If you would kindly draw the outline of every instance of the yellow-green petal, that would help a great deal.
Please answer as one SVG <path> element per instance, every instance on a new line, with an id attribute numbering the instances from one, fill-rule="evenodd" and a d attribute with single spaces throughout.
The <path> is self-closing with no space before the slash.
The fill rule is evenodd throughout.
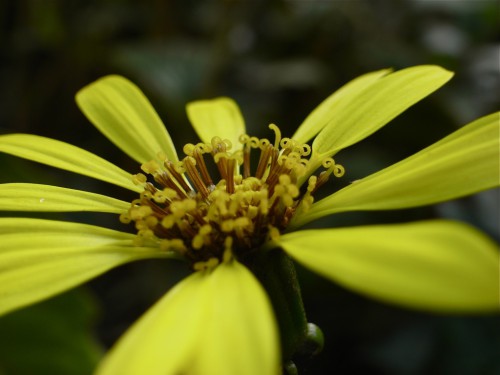
<path id="1" fill-rule="evenodd" d="M 432 204 L 460 197 L 498 186 L 500 182 L 500 113 L 495 113 L 476 120 L 423 150 L 398 163 L 360 180 L 356 181 L 347 187 L 312 205 L 311 209 L 298 217 L 292 225 L 300 225 L 329 214 L 346 211 L 363 210 L 381 210 L 407 208 Z"/>
<path id="2" fill-rule="evenodd" d="M 277 241 L 295 260 L 314 271 L 353 290 L 374 298 L 408 307 L 441 312 L 484 312 L 500 310 L 499 269 L 499 255 L 497 246 L 481 233 L 464 224 L 444 221 L 430 221 L 410 224 L 369 226 L 337 229 L 300 231 L 284 235 Z"/>
<path id="3" fill-rule="evenodd" d="M 318 106 L 312 111 L 298 128 L 292 138 L 300 143 L 306 143 L 310 140 L 321 130 L 331 122 L 339 109 L 341 105 L 346 105 L 349 101 L 354 99 L 358 95 L 365 89 L 382 77 L 390 73 L 391 69 L 385 69 L 362 75 L 347 83 L 328 97 Z"/>
<path id="4" fill-rule="evenodd" d="M 187 104 L 186 109 L 188 117 L 193 127 L 202 141 L 206 143 L 210 143 L 213 137 L 217 136 L 223 139 L 227 139 L 232 143 L 233 151 L 239 149 L 241 145 L 238 138 L 245 133 L 245 125 L 243 117 L 237 104 L 234 100 L 226 97 L 220 97 L 209 100 L 203 100 L 191 102 Z"/>
<path id="5" fill-rule="evenodd" d="M 95 375 L 134 375 L 141 373 L 152 375 L 173 375 L 180 374 L 203 375 L 219 375 L 250 374 L 275 375 L 279 374 L 279 354 L 276 327 L 269 302 L 265 293 L 255 278 L 245 267 L 238 263 L 220 265 L 211 273 L 195 273 L 182 281 L 170 291 L 137 322 L 119 341 L 104 360 Z"/>
<path id="6" fill-rule="evenodd" d="M 79 91 L 76 96 L 77 104 L 89 120 L 109 139 L 119 148 L 140 163 L 156 159 L 158 151 L 165 153 L 169 160 L 176 161 L 178 160 L 174 145 L 163 123 L 147 98 L 137 86 L 124 77 L 113 75 L 102 78 L 90 84 Z"/>
<path id="7" fill-rule="evenodd" d="M 19 157 L 83 175 L 114 184 L 136 192 L 141 192 L 143 189 L 139 186 L 134 185 L 132 181 L 132 175 L 109 162 L 92 153 L 67 143 L 44 137 L 26 134 L 10 134 L 8 135 L 0 136 L 0 152 L 4 152 Z"/>
<path id="8" fill-rule="evenodd" d="M 9 211 L 61 212 L 72 211 L 82 211 L 120 213 L 126 212 L 130 206 L 130 203 L 106 196 L 89 192 L 47 185 L 23 183 L 8 183 L 6 184 L 0 184 L 0 210 Z"/>
<path id="9" fill-rule="evenodd" d="M 171 253 L 163 252 L 156 248 L 142 247 L 134 247 L 132 243 L 135 235 L 84 224 L 37 219 L 17 218 L 0 218 L 0 315 L 47 298 L 71 288 L 99 275 L 121 264 L 141 259 L 171 257 Z"/>
<path id="10" fill-rule="evenodd" d="M 141 374 L 156 375 L 183 374 L 183 369 L 187 368 L 199 347 L 199 342 L 198 338 L 206 323 L 205 314 L 208 297 L 204 292 L 207 279 L 207 275 L 202 273 L 195 273 L 182 281 L 172 289 L 140 318 L 119 340 L 103 360 L 94 375 L 134 375 Z"/>
<path id="11" fill-rule="evenodd" d="M 252 273 L 240 263 L 234 262 L 230 264 L 224 264 L 217 268 L 209 280 L 206 293 L 210 296 L 210 302 L 205 309 L 207 319 L 205 323 L 201 340 L 201 345 L 198 350 L 199 356 L 194 362 L 193 373 L 204 375 L 252 375 L 257 374 L 264 375 L 281 374 L 278 335 L 275 320 L 270 302 L 263 288 Z"/>
<path id="12" fill-rule="evenodd" d="M 411 106 L 436 90 L 452 78 L 452 73 L 438 66 L 417 66 L 398 71 L 387 75 L 375 81 L 348 101 L 343 101 L 332 115 L 329 124 L 318 134 L 312 145 L 313 152 L 319 156 L 332 155 L 345 148 L 365 138 L 386 124 L 391 120 Z"/>

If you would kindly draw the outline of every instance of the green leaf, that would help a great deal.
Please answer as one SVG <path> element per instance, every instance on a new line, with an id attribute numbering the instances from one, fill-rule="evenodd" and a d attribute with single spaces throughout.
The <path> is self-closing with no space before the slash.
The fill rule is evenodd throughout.
<path id="1" fill-rule="evenodd" d="M 102 195 L 89 192 L 47 185 L 24 183 L 9 183 L 7 184 L 0 184 L 0 210 L 13 211 L 55 212 L 78 211 L 106 212 L 110 213 L 123 213 L 130 207 L 130 203 Z"/>
<path id="2" fill-rule="evenodd" d="M 264 291 L 255 278 L 242 264 L 234 263 L 220 265 L 212 272 L 197 272 L 182 281 L 170 291 L 137 322 L 120 340 L 104 360 L 96 375 L 120 374 L 125 375 L 135 375 L 141 373 L 152 375 L 172 375 L 184 373 L 195 375 L 212 375 L 255 374 L 270 375 L 279 373 L 279 352 L 277 331 L 270 303 Z"/>
<path id="3" fill-rule="evenodd" d="M 220 97 L 212 100 L 202 100 L 188 103 L 186 109 L 188 117 L 193 127 L 202 141 L 206 143 L 210 144 L 213 137 L 217 136 L 223 139 L 228 139 L 232 144 L 232 151 L 242 148 L 238 138 L 245 133 L 245 125 L 243 117 L 238 106 L 234 100 L 226 97 Z"/>
<path id="4" fill-rule="evenodd" d="M 11 134 L 9 135 L 0 136 L 0 152 L 4 152 L 19 157 L 83 175 L 114 184 L 136 192 L 141 192 L 144 188 L 134 185 L 132 181 L 132 175 L 109 162 L 92 153 L 67 143 L 48 138 L 26 134 Z"/>
<path id="5" fill-rule="evenodd" d="M 488 312 L 500 310 L 499 269 L 499 255 L 497 246 L 482 234 L 467 225 L 444 221 L 429 221 L 409 224 L 371 226 L 340 229 L 314 230 L 300 231 L 283 235 L 277 241 L 295 260 L 314 271 L 353 290 L 374 298 L 408 307 L 441 312 Z"/>
<path id="6" fill-rule="evenodd" d="M 360 141 L 376 131 L 411 106 L 435 91 L 449 80 L 453 74 L 437 66 L 416 66 L 392 73 L 380 78 L 361 91 L 355 91 L 350 100 L 343 100 L 332 114 L 329 122 L 317 136 L 312 145 L 313 153 L 320 158 L 333 155 L 340 150 Z"/>
<path id="7" fill-rule="evenodd" d="M 0 315 L 47 298 L 80 284 L 124 263 L 142 259 L 173 257 L 170 253 L 161 251 L 154 247 L 135 247 L 133 243 L 134 235 L 95 226 L 75 223 L 46 220 L 21 218 L 0 218 L 0 295 Z"/>
<path id="8" fill-rule="evenodd" d="M 347 83 L 328 97 L 318 106 L 312 111 L 298 128 L 292 138 L 300 143 L 306 143 L 310 140 L 334 119 L 338 110 L 340 109 L 353 99 L 369 86 L 376 82 L 391 71 L 390 69 L 385 69 L 362 75 Z"/>
<path id="9" fill-rule="evenodd" d="M 137 86 L 125 78 L 117 75 L 111 75 L 102 78 L 90 84 L 79 91 L 76 96 L 77 104 L 89 120 L 109 139 L 119 148 L 141 164 L 157 158 L 157 152 L 164 152 L 170 161 L 178 161 L 174 145 L 162 122 L 149 101 Z"/>
<path id="10" fill-rule="evenodd" d="M 500 114 L 495 113 L 476 120 L 423 150 L 396 164 L 355 182 L 343 189 L 313 204 L 310 210 L 298 216 L 293 225 L 298 226 L 329 214 L 346 211 L 399 209 L 426 205 L 449 200 L 499 186 L 500 180 L 499 150 L 500 146 L 499 132 Z"/>
<path id="11" fill-rule="evenodd" d="M 90 375 L 102 354 L 102 349 L 97 342 L 92 330 L 96 313 L 96 307 L 92 298 L 81 290 L 76 290 L 30 307 L 4 317 L 0 318 L 0 373 L 11 375 Z"/>

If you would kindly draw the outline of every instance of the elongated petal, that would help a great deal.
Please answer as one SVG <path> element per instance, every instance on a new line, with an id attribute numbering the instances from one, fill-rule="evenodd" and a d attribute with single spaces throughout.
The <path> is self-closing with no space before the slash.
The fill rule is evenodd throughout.
<path id="1" fill-rule="evenodd" d="M 457 312 L 483 312 L 500 310 L 499 279 L 499 256 L 497 246 L 479 232 L 464 224 L 442 221 L 430 221 L 410 224 L 371 226 L 339 229 L 300 231 L 282 236 L 278 242 L 292 257 L 307 267 L 334 281 L 338 282 L 349 288 L 372 297 L 400 305 L 427 310 Z"/>
<path id="2" fill-rule="evenodd" d="M 90 84 L 79 91 L 76 96 L 77 104 L 89 120 L 108 138 L 119 148 L 140 163 L 155 159 L 158 152 L 164 152 L 170 160 L 174 161 L 178 160 L 174 145 L 161 120 L 149 101 L 137 86 L 125 78 L 117 75 L 111 75 L 102 78 Z"/>
<path id="3" fill-rule="evenodd" d="M 436 90 L 448 81 L 454 74 L 437 66 L 416 66 L 392 73 L 371 84 L 348 101 L 343 101 L 332 116 L 330 122 L 318 135 L 312 144 L 313 152 L 319 155 L 331 155 L 365 138 L 386 124 L 391 120 L 411 106 Z"/>
<path id="4" fill-rule="evenodd" d="M 188 103 L 186 107 L 187 114 L 190 121 L 201 140 L 206 143 L 210 143 L 213 137 L 217 136 L 223 139 L 228 139 L 232 144 L 234 150 L 240 148 L 239 137 L 245 133 L 245 125 L 243 117 L 238 106 L 234 100 L 226 97 L 220 97 L 212 100 L 202 100 Z"/>
<path id="5" fill-rule="evenodd" d="M 0 136 L 0 152 L 3 152 L 54 167 L 84 175 L 120 186 L 133 191 L 142 192 L 142 188 L 133 184 L 132 179 L 132 175 L 119 168 L 113 164 L 87 151 L 67 143 L 48 138 L 26 134 L 11 134 L 9 135 Z"/>
<path id="6" fill-rule="evenodd" d="M 205 312 L 209 302 L 208 297 L 205 293 L 207 276 L 201 273 L 195 273 L 178 284 L 171 290 L 130 328 L 106 356 L 94 375 L 134 375 L 139 374 L 158 375 L 181 374 L 183 369 L 189 365 L 198 347 L 198 336 L 203 329 L 205 322 Z"/>
<path id="7" fill-rule="evenodd" d="M 0 210 L 11 211 L 24 211 L 55 212 L 78 211 L 104 212 L 115 213 L 123 213 L 130 207 L 130 203 L 102 195 L 83 191 L 47 185 L 22 183 L 10 183 L 6 184 L 0 184 Z"/>
<path id="8" fill-rule="evenodd" d="M 44 299 L 71 288 L 99 275 L 121 264 L 141 259 L 168 257 L 172 255 L 156 248 L 133 247 L 133 235 L 99 227 L 75 223 L 36 219 L 18 218 L 0 218 L 0 315 Z"/>
<path id="9" fill-rule="evenodd" d="M 184 373 L 194 375 L 279 374 L 279 355 L 276 329 L 269 301 L 262 288 L 252 274 L 242 264 L 234 263 L 221 265 L 211 273 L 196 273 L 181 282 L 175 287 L 152 308 L 131 328 L 112 350 L 97 371 L 97 375 L 119 374 L 132 375 L 143 373 L 150 375 L 172 375 Z"/>
<path id="10" fill-rule="evenodd" d="M 269 300 L 262 287 L 250 271 L 240 264 L 235 262 L 219 266 L 210 279 L 207 294 L 211 296 L 211 303 L 206 312 L 209 318 L 206 322 L 202 345 L 199 349 L 200 356 L 195 368 L 197 374 L 218 375 L 226 375 L 239 374 L 243 375 L 264 374 L 268 375 L 281 373 L 279 369 L 280 360 L 277 330 Z"/>
<path id="11" fill-rule="evenodd" d="M 337 212 L 360 210 L 381 210 L 405 208 L 431 204 L 456 198 L 498 186 L 500 182 L 500 163 L 499 158 L 500 142 L 499 133 L 500 119 L 499 112 L 476 120 L 414 155 L 402 161 L 354 183 L 324 199 L 312 205 L 311 209 L 299 217 L 293 225 L 300 225 L 320 217 Z"/>
<path id="12" fill-rule="evenodd" d="M 310 140 L 332 121 L 338 110 L 352 100 L 364 90 L 382 77 L 390 73 L 391 69 L 385 69 L 362 75 L 349 82 L 336 91 L 327 98 L 317 107 L 312 111 L 296 131 L 292 138 L 300 143 L 306 143 Z"/>

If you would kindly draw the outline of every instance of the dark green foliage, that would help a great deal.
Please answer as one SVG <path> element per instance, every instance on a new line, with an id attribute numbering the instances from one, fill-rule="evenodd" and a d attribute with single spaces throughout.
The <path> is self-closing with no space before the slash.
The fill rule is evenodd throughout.
<path id="1" fill-rule="evenodd" d="M 347 170 L 345 178 L 330 184 L 332 190 L 406 157 L 473 119 L 496 110 L 499 102 L 498 48 L 500 9 L 497 1 L 421 1 L 399 0 L 375 1 L 211 1 L 53 0 L 49 1 L 9 0 L 0 1 L 0 134 L 22 132 L 53 137 L 88 149 L 135 174 L 140 168 L 97 132 L 78 110 L 72 97 L 82 86 L 105 74 L 120 73 L 135 81 L 152 101 L 176 142 L 179 152 L 184 143 L 198 141 L 190 128 L 183 107 L 188 100 L 224 95 L 233 96 L 240 104 L 251 135 L 273 137 L 266 125 L 274 121 L 288 137 L 317 104 L 342 84 L 367 71 L 390 67 L 399 68 L 420 64 L 439 64 L 457 73 L 452 82 L 392 122 L 373 136 L 335 157 Z M 325 335 L 324 352 L 312 359 L 302 358 L 296 361 L 300 374 L 377 374 L 400 375 L 439 374 L 461 375 L 492 374 L 500 370 L 497 354 L 500 346 L 499 317 L 432 316 L 383 305 L 353 294 L 298 267 L 308 320 L 318 323 Z M 78 292 L 0 318 L 0 375 L 87 375 L 99 353 L 91 334 L 92 321 L 85 300 Z M 90 284 L 104 302 L 102 323 L 97 325 L 99 338 L 108 346 L 170 286 L 174 267 L 148 262 L 122 267 Z M 498 193 L 490 192 L 432 208 L 382 213 L 348 213 L 321 220 L 316 226 L 336 226 L 417 220 L 440 216 L 467 221 L 498 237 Z M 136 196 L 103 183 L 1 155 L 2 182 L 37 182 L 84 189 L 130 200 Z M 61 218 L 123 229 L 117 219 L 110 215 L 66 214 Z"/>
<path id="2" fill-rule="evenodd" d="M 102 354 L 102 350 L 91 330 L 96 314 L 95 301 L 85 292 L 81 290 L 75 290 L 38 304 L 12 313 L 0 318 L 0 374 L 5 375 L 86 375 L 90 374 Z"/>

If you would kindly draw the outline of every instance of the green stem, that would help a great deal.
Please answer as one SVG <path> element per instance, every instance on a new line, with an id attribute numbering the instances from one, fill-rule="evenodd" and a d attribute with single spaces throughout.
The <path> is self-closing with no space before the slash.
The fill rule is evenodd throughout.
<path id="1" fill-rule="evenodd" d="M 301 295 L 300 286 L 297 277 L 295 267 L 289 256 L 279 249 L 263 252 L 259 252 L 245 262 L 262 284 L 266 290 L 271 300 L 277 319 L 280 331 L 283 361 L 287 361 L 291 360 L 292 356 L 302 348 L 307 339 L 308 331 L 308 325 Z"/>

